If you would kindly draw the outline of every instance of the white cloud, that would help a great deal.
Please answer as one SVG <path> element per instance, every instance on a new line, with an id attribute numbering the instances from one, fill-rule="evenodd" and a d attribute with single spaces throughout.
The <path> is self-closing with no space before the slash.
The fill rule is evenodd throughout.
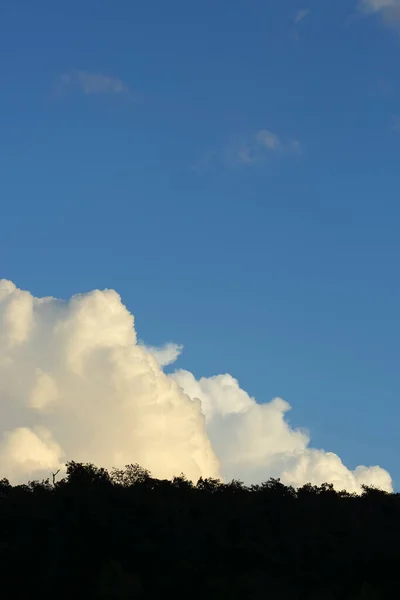
<path id="1" fill-rule="evenodd" d="M 57 385 L 52 376 L 42 371 L 38 367 L 37 372 L 36 380 L 33 387 L 29 403 L 32 408 L 39 410 L 43 410 L 57 400 L 59 396 Z"/>
<path id="2" fill-rule="evenodd" d="M 0 282 L 0 443 L 3 436 L 3 445 L 0 449 L 0 475 L 20 479 L 36 473 L 49 475 L 48 468 L 58 468 L 61 458 L 89 461 L 109 467 L 138 462 L 160 477 L 170 477 L 182 471 L 195 480 L 201 475 L 218 476 L 219 466 L 207 435 L 200 404 L 187 397 L 175 382 L 166 376 L 151 353 L 137 343 L 133 317 L 123 305 L 117 293 L 110 290 L 75 296 L 67 302 L 50 299 L 37 299 L 26 292 L 21 304 L 21 292 L 8 282 Z M 20 312 L 23 325 L 18 332 L 16 345 L 15 328 Z M 49 432 L 50 438 L 37 433 L 38 426 Z M 26 317 L 26 297 L 31 307 L 29 321 Z"/>
<path id="3" fill-rule="evenodd" d="M 76 296 L 65 302 L 50 298 L 37 298 L 16 288 L 11 282 L 0 280 L 0 477 L 7 476 L 16 481 L 45 476 L 58 469 L 66 460 L 89 461 L 105 467 L 120 466 L 136 461 L 159 477 L 171 477 L 182 472 L 195 481 L 200 476 L 240 478 L 247 483 L 259 482 L 273 476 L 291 484 L 332 482 L 337 488 L 360 492 L 362 483 L 391 490 L 391 476 L 379 467 L 359 467 L 353 471 L 345 467 L 337 455 L 309 447 L 309 435 L 304 431 L 292 428 L 285 417 L 291 406 L 281 398 L 260 405 L 244 391 L 233 377 L 227 374 L 198 380 L 189 372 L 180 370 L 168 376 L 160 368 L 175 361 L 182 348 L 172 343 L 159 348 L 147 347 L 137 341 L 133 317 L 123 305 L 117 293 L 111 290 L 98 291 Z M 265 144 L 275 147 L 274 139 L 265 137 Z"/>
<path id="4" fill-rule="evenodd" d="M 276 134 L 268 130 L 263 129 L 259 131 L 256 135 L 256 139 L 259 144 L 269 150 L 276 151 L 281 150 L 283 146 L 280 137 Z"/>
<path id="5" fill-rule="evenodd" d="M 155 358 L 158 364 L 162 367 L 170 365 L 176 362 L 176 361 L 182 352 L 184 346 L 173 343 L 168 343 L 163 346 L 159 348 L 150 346 L 144 346 L 149 353 Z"/>
<path id="6" fill-rule="evenodd" d="M 285 417 L 291 406 L 284 400 L 277 398 L 268 403 L 259 404 L 244 391 L 233 377 L 227 374 L 209 378 L 202 378 L 198 382 L 190 372 L 179 371 L 171 376 L 190 397 L 200 399 L 206 419 L 208 433 L 214 449 L 220 461 L 222 476 L 227 479 L 238 478 L 247 483 L 261 482 L 271 477 L 280 477 L 284 483 L 296 486 L 309 482 L 316 485 L 326 482 L 333 483 L 337 489 L 346 489 L 351 492 L 360 492 L 362 484 L 380 487 L 388 491 L 392 489 L 391 477 L 387 471 L 378 467 L 357 467 L 353 472 L 345 467 L 339 457 L 333 453 L 309 448 L 310 439 L 307 431 L 291 428 Z"/>
<path id="7" fill-rule="evenodd" d="M 70 88 L 75 88 L 80 89 L 85 95 L 102 94 L 126 94 L 130 96 L 131 92 L 129 88 L 121 79 L 100 73 L 93 73 L 86 71 L 78 71 L 80 70 L 64 74 L 60 77 L 59 86 L 61 89 Z"/>
<path id="8" fill-rule="evenodd" d="M 59 469 L 63 467 L 61 460 L 63 456 L 62 450 L 54 440 L 50 432 L 44 427 L 29 428 L 25 427 L 18 427 L 10 431 L 3 432 L 3 438 L 0 448 L 0 469 L 3 474 L 8 474 L 10 478 L 16 481 L 23 481 L 25 475 L 40 472 L 49 474 L 50 471 Z"/>
<path id="9" fill-rule="evenodd" d="M 310 9 L 308 8 L 303 8 L 305 9 L 300 9 L 296 14 L 294 18 L 294 23 L 297 24 L 298 24 L 308 17 L 310 13 Z"/>
<path id="10" fill-rule="evenodd" d="M 359 6 L 362 11 L 367 12 L 378 12 L 382 10 L 386 10 L 386 9 L 400 6 L 399 0 L 360 0 Z"/>
<path id="11" fill-rule="evenodd" d="M 264 162 L 270 156 L 274 154 L 293 153 L 298 153 L 300 150 L 300 141 L 292 139 L 284 139 L 278 134 L 268 129 L 261 129 L 246 140 L 242 141 L 233 148 L 233 158 L 235 163 L 246 165 L 250 165 Z"/>
<path id="12" fill-rule="evenodd" d="M 400 19 L 400 0 L 359 0 L 359 9 L 362 13 L 367 14 L 380 14 L 385 22 L 389 24 L 397 24 Z"/>
<path id="13" fill-rule="evenodd" d="M 392 131 L 400 132 L 400 117 L 397 115 L 396 115 L 392 117 L 392 122 L 391 127 Z"/>

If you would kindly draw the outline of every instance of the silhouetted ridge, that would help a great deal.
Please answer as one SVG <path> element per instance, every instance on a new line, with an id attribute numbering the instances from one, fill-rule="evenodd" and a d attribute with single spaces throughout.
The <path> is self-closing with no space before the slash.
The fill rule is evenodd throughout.
<path id="1" fill-rule="evenodd" d="M 366 487 L 361 496 L 335 491 L 329 483 L 319 487 L 308 485 L 296 490 L 274 479 L 260 485 L 247 487 L 237 480 L 226 484 L 214 479 L 200 479 L 195 486 L 182 475 L 170 481 L 154 479 L 149 472 L 135 464 L 109 472 L 93 465 L 70 462 L 64 478 L 13 486 L 5 479 L 0 481 L 0 560 L 4 597 L 77 598 L 109 598 L 272 599 L 280 600 L 387 599 L 400 597 L 399 543 L 400 537 L 400 496 Z"/>

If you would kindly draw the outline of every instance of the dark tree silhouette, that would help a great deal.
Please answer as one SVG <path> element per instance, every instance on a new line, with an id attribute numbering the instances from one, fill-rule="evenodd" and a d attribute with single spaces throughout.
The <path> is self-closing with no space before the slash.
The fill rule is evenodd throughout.
<path id="1" fill-rule="evenodd" d="M 3 597 L 39 598 L 128 599 L 188 598 L 192 599 L 355 600 L 385 600 L 400 597 L 399 543 L 400 537 L 400 496 L 365 487 L 360 496 L 334 490 L 332 485 L 315 486 L 308 484 L 297 490 L 284 485 L 277 479 L 249 487 L 238 481 L 223 483 L 217 480 L 201 478 L 195 485 L 180 474 L 171 481 L 154 479 L 148 471 L 135 464 L 109 472 L 93 465 L 69 462 L 63 479 L 56 480 L 56 474 L 50 474 L 50 480 L 13 486 L 5 479 L 0 480 L 0 567 Z"/>

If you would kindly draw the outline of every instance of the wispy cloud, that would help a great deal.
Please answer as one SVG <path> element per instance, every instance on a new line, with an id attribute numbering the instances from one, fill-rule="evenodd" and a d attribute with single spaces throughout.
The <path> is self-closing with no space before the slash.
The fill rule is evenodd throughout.
<path id="1" fill-rule="evenodd" d="M 392 117 L 392 121 L 391 126 L 392 131 L 400 132 L 400 116 L 396 115 Z"/>
<path id="2" fill-rule="evenodd" d="M 232 162 L 243 165 L 251 165 L 265 162 L 271 155 L 284 154 L 299 153 L 301 149 L 300 141 L 293 139 L 286 139 L 274 132 L 268 129 L 260 129 L 246 140 L 242 140 L 238 144 L 232 145 L 229 150 L 229 154 Z"/>
<path id="3" fill-rule="evenodd" d="M 358 7 L 360 12 L 366 14 L 380 14 L 384 21 L 389 24 L 400 24 L 400 0 L 359 0 Z"/>
<path id="4" fill-rule="evenodd" d="M 296 25 L 298 24 L 308 17 L 310 13 L 310 9 L 308 8 L 302 8 L 304 9 L 300 9 L 296 14 L 294 18 L 294 22 Z"/>
<path id="5" fill-rule="evenodd" d="M 94 73 L 82 70 L 78 70 L 69 73 L 65 73 L 59 78 L 57 88 L 60 91 L 73 88 L 78 89 L 86 95 L 106 94 L 123 95 L 131 95 L 132 93 L 129 87 L 119 78 L 99 73 Z"/>
<path id="6" fill-rule="evenodd" d="M 290 36 L 293 40 L 298 41 L 300 40 L 300 31 L 305 21 L 309 16 L 312 11 L 308 8 L 302 8 L 295 13 L 292 17 L 292 25 L 290 33 Z"/>
<path id="7" fill-rule="evenodd" d="M 246 134 L 238 135 L 233 136 L 218 147 L 211 149 L 192 165 L 192 170 L 199 171 L 207 170 L 221 165 L 230 168 L 261 165 L 268 163 L 271 159 L 291 155 L 300 155 L 304 151 L 299 140 L 294 138 L 287 138 L 267 128 L 263 128 Z"/>
<path id="8" fill-rule="evenodd" d="M 360 0 L 359 5 L 361 9 L 365 12 L 378 12 L 383 10 L 387 10 L 388 8 L 393 7 L 400 6 L 399 0 Z"/>

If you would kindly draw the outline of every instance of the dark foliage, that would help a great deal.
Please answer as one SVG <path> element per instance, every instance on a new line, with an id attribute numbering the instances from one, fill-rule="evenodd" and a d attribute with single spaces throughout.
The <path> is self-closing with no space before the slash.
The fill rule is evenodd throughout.
<path id="1" fill-rule="evenodd" d="M 278 480 L 271 480 L 259 486 L 246 487 L 239 481 L 223 484 L 217 480 L 201 479 L 195 486 L 182 475 L 169 482 L 152 478 L 149 472 L 136 465 L 109 472 L 91 465 L 71 462 L 67 466 L 67 476 L 59 481 L 32 482 L 12 487 L 7 480 L 0 480 L 0 564 L 3 598 L 147 599 L 172 598 L 199 599 L 350 600 L 400 599 L 400 496 L 366 488 L 362 496 L 338 493 L 328 484 L 318 487 L 307 485 L 297 490 L 285 486 Z"/>

